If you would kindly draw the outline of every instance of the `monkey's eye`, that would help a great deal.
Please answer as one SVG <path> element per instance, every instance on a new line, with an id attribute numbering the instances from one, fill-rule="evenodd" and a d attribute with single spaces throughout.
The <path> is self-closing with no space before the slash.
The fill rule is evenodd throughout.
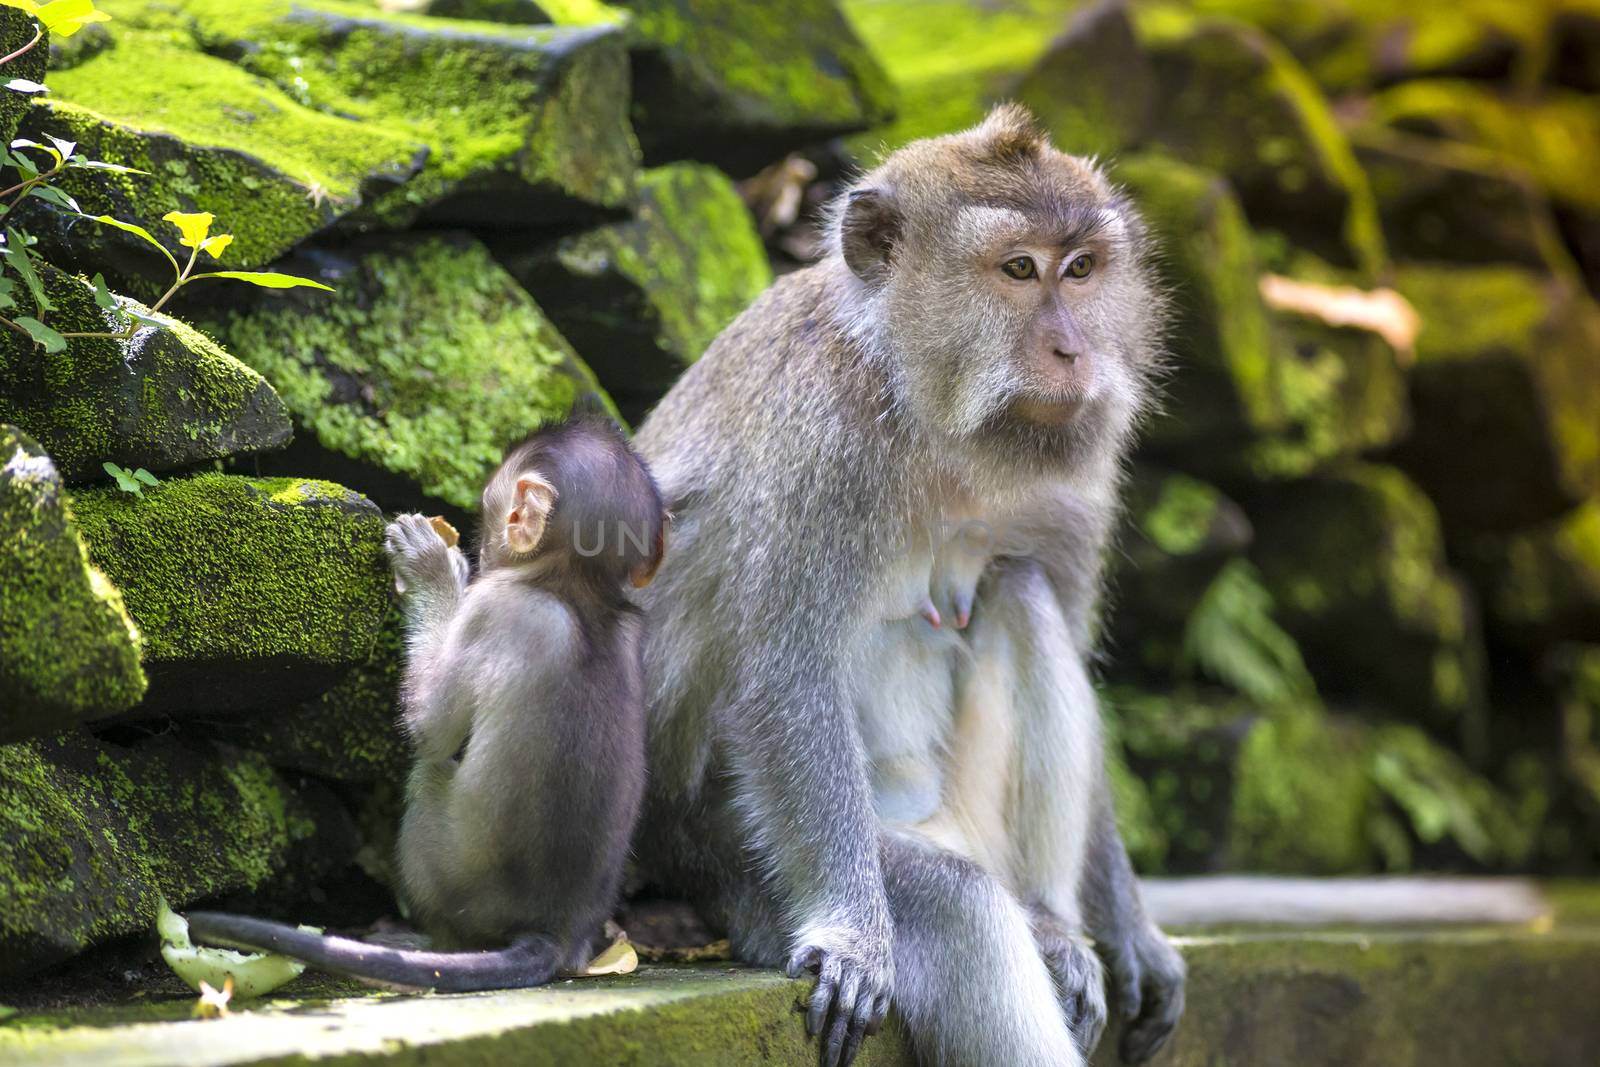
<path id="1" fill-rule="evenodd" d="M 1067 273 L 1072 277 L 1080 279 L 1090 275 L 1093 265 L 1093 257 L 1087 253 L 1080 253 L 1068 264 Z"/>
<path id="2" fill-rule="evenodd" d="M 1017 280 L 1027 280 L 1037 276 L 1037 270 L 1034 260 L 1027 256 L 1019 256 L 1005 262 L 1001 268 L 1006 275 Z"/>

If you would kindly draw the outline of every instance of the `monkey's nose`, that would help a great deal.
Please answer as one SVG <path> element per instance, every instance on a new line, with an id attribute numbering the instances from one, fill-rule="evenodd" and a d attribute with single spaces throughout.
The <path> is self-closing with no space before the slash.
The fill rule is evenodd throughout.
<path id="1" fill-rule="evenodd" d="M 1057 347 L 1053 349 L 1054 355 L 1069 364 L 1075 364 L 1078 358 L 1078 354 L 1074 351 L 1066 350 Z"/>

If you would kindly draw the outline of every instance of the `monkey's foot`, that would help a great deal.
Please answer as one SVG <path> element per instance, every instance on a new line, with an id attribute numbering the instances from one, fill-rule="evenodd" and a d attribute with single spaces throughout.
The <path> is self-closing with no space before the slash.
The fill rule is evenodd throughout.
<path id="1" fill-rule="evenodd" d="M 436 588 L 457 589 L 465 585 L 470 573 L 470 567 L 460 551 L 448 545 L 429 519 L 419 514 L 405 514 L 397 517 L 386 529 L 385 546 L 395 578 L 397 592 L 405 594 Z"/>
<path id="2" fill-rule="evenodd" d="M 1102 964 L 1092 945 L 1086 938 L 1073 934 L 1052 917 L 1036 915 L 1034 925 L 1035 940 L 1054 982 L 1058 1001 L 1075 1040 L 1086 1059 L 1092 1055 L 1105 1029 L 1108 1013 Z"/>
<path id="3" fill-rule="evenodd" d="M 875 953 L 869 948 L 839 946 L 825 949 L 819 942 L 831 940 L 824 935 L 805 938 L 786 963 L 786 972 L 791 979 L 810 969 L 819 977 L 810 999 L 806 1019 L 807 1033 L 820 1039 L 822 1067 L 850 1067 L 865 1037 L 878 1032 L 889 1007 L 893 972 L 885 953 Z"/>

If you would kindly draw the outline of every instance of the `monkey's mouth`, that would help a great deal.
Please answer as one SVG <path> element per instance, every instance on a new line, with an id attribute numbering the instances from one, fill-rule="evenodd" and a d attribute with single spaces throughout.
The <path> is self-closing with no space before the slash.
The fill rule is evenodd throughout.
<path id="1" fill-rule="evenodd" d="M 1026 421 L 1047 426 L 1061 426 L 1073 420 L 1083 409 L 1086 398 L 1080 393 L 1021 396 L 1012 403 L 1011 410 L 1013 415 Z"/>

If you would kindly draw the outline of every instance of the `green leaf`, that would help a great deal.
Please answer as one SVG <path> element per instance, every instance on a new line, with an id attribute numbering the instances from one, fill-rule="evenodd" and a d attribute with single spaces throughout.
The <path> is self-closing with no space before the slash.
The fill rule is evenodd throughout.
<path id="1" fill-rule="evenodd" d="M 49 91 L 48 87 L 41 83 L 21 78 L 16 78 L 5 83 L 3 87 L 20 93 L 33 94 L 45 93 Z"/>
<path id="2" fill-rule="evenodd" d="M 40 150 L 51 155 L 57 164 L 61 164 L 64 160 L 59 150 L 52 146 L 41 144 L 28 138 L 16 138 L 11 143 L 11 148 L 32 148 Z M 19 154 L 17 158 L 25 158 Z"/>
<path id="3" fill-rule="evenodd" d="M 309 287 L 331 292 L 335 291 L 329 286 L 313 280 L 274 272 L 217 271 L 193 275 L 191 279 L 210 278 L 224 278 L 244 281 L 264 288 L 283 289 L 297 287 Z"/>
<path id="4" fill-rule="evenodd" d="M 92 281 L 95 291 L 94 298 L 96 303 L 100 308 L 108 310 L 116 309 L 118 305 L 106 284 L 102 273 L 98 272 L 93 277 Z"/>
<path id="5" fill-rule="evenodd" d="M 161 484 L 158 478 L 146 469 L 141 467 L 133 472 L 133 477 L 145 485 L 154 487 Z"/>
<path id="6" fill-rule="evenodd" d="M 116 481 L 118 488 L 123 491 L 142 496 L 142 487 L 140 483 L 131 472 L 111 462 L 107 461 L 102 464 L 102 468 Z"/>
<path id="7" fill-rule="evenodd" d="M 15 287 L 15 283 L 11 278 L 0 276 L 0 311 L 10 310 L 17 306 L 13 295 Z"/>
<path id="8" fill-rule="evenodd" d="M 77 146 L 76 142 L 69 141 L 47 134 L 47 139 L 53 144 L 60 154 L 63 161 L 69 160 L 72 156 Z"/>
<path id="9" fill-rule="evenodd" d="M 135 224 L 122 221 L 107 215 L 85 216 L 93 221 L 112 226 L 133 234 L 139 237 L 155 247 L 164 255 L 174 269 L 175 273 L 181 273 L 181 268 L 170 252 L 153 236 L 144 228 Z"/>
<path id="10" fill-rule="evenodd" d="M 12 251 L 6 263 L 17 273 L 29 290 L 34 300 L 36 312 L 40 314 L 55 309 L 45 292 L 43 284 L 32 262 L 32 255 L 28 247 L 30 242 L 26 236 L 9 227 L 5 230 L 7 247 Z"/>
<path id="11" fill-rule="evenodd" d="M 95 9 L 93 0 L 54 0 L 39 7 L 35 16 L 50 30 L 53 38 L 65 38 L 71 36 L 88 24 L 110 20 L 110 15 Z"/>
<path id="12" fill-rule="evenodd" d="M 56 353 L 64 350 L 67 346 L 66 340 L 57 332 L 36 319 L 28 316 L 23 316 L 15 319 L 16 324 L 26 330 L 35 341 L 43 345 L 47 353 Z"/>
<path id="13" fill-rule="evenodd" d="M 144 175 L 148 175 L 150 172 L 127 166 L 103 161 L 74 158 L 67 165 L 72 168 L 105 170 L 111 172 Z"/>
<path id="14" fill-rule="evenodd" d="M 29 194 L 57 205 L 71 211 L 75 214 L 81 214 L 81 210 L 76 200 L 56 187 L 45 184 L 30 187 Z"/>
<path id="15" fill-rule="evenodd" d="M 147 326 L 159 329 L 169 329 L 169 323 L 161 318 L 138 310 L 131 306 L 124 306 L 120 308 L 121 312 L 134 320 Z"/>

